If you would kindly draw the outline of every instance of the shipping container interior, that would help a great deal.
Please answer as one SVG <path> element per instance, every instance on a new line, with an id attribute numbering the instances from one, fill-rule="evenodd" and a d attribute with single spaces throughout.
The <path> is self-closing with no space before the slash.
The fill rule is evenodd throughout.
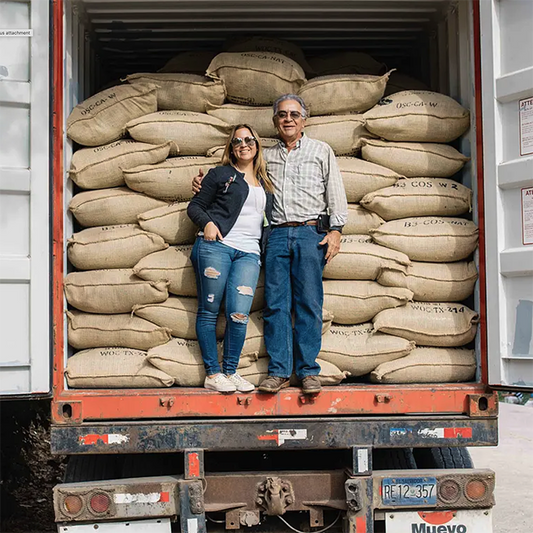
<path id="1" fill-rule="evenodd" d="M 471 129 L 452 145 L 471 159 L 455 178 L 474 190 L 472 218 L 478 224 L 476 167 L 476 132 L 473 18 L 472 3 L 468 1 L 428 0 L 307 0 L 250 0 L 212 1 L 66 0 L 64 19 L 65 82 L 64 113 L 65 120 L 74 106 L 99 90 L 130 74 L 138 72 L 156 72 L 172 57 L 182 51 L 223 50 L 225 43 L 243 35 L 260 35 L 287 40 L 301 47 L 307 58 L 324 53 L 349 50 L 366 52 L 389 67 L 419 79 L 433 90 L 444 93 L 456 99 L 471 112 Z M 64 164 L 64 213 L 68 213 L 68 205 L 73 193 L 73 186 L 67 176 L 73 151 L 72 142 L 65 137 Z M 478 357 L 477 383 L 483 381 L 484 372 L 481 354 L 481 338 L 485 330 L 481 327 L 475 340 Z M 65 240 L 77 229 L 71 215 L 64 215 Z M 473 298 L 467 304 L 479 312 L 481 304 L 478 280 Z M 69 355 L 65 326 L 64 331 L 64 362 Z M 65 273 L 70 269 L 65 252 L 64 261 Z M 479 266 L 479 252 L 474 257 Z M 173 388 L 172 393 L 179 394 L 179 389 Z"/>

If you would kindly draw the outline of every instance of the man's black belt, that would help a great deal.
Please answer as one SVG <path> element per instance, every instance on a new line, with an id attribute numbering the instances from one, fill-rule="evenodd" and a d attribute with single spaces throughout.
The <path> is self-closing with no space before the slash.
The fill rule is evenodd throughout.
<path id="1" fill-rule="evenodd" d="M 312 226 L 317 225 L 317 221 L 315 218 L 314 220 L 310 220 L 302 222 L 288 222 L 277 225 L 273 225 L 273 228 L 294 227 L 311 225 Z"/>

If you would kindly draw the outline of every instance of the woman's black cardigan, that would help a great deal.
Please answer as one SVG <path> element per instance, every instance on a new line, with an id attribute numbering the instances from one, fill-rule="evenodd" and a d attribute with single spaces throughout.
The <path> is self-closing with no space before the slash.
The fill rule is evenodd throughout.
<path id="1" fill-rule="evenodd" d="M 249 191 L 248 185 L 244 178 L 244 174 L 238 171 L 233 166 L 227 165 L 212 168 L 202 180 L 201 189 L 190 202 L 187 211 L 188 216 L 202 231 L 208 222 L 213 221 L 219 229 L 224 238 L 234 226 L 245 202 Z M 271 229 L 271 220 L 273 201 L 273 195 L 266 191 L 266 201 L 265 212 L 267 224 L 263 228 L 260 246 L 263 254 Z"/>

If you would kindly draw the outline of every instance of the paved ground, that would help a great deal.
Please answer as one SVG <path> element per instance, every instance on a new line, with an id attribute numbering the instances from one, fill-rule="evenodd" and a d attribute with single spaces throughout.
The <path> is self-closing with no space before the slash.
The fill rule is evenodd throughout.
<path id="1" fill-rule="evenodd" d="M 493 527 L 494 533 L 533 533 L 533 407 L 500 403 L 499 430 L 499 447 L 483 448 L 470 448 L 475 467 L 488 467 L 496 472 L 496 506 L 493 513 Z"/>

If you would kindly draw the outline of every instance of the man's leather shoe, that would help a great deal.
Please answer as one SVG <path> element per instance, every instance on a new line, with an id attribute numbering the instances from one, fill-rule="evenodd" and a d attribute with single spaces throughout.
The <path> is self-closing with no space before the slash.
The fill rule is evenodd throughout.
<path id="1" fill-rule="evenodd" d="M 260 385 L 258 388 L 259 391 L 267 393 L 275 393 L 279 392 L 283 388 L 289 387 L 290 381 L 288 378 L 277 377 L 273 376 L 268 376 Z"/>
<path id="2" fill-rule="evenodd" d="M 308 376 L 302 379 L 302 389 L 304 394 L 317 394 L 321 392 L 322 387 L 318 376 Z"/>

